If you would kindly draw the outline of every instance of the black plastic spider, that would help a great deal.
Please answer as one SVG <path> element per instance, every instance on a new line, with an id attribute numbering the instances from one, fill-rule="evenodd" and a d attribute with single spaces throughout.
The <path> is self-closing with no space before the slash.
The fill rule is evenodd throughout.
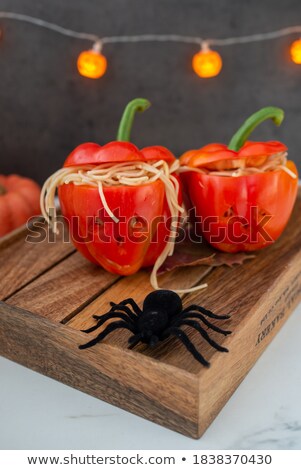
<path id="1" fill-rule="evenodd" d="M 85 349 L 90 347 L 101 341 L 114 330 L 122 328 L 129 330 L 134 334 L 128 339 L 131 349 L 140 342 L 148 344 L 152 347 L 172 335 L 179 339 L 193 356 L 197 360 L 207 368 L 210 364 L 195 347 L 185 332 L 180 327 L 186 325 L 191 327 L 200 333 L 201 336 L 215 349 L 222 352 L 228 352 L 228 350 L 217 343 L 208 335 L 207 331 L 203 328 L 202 323 L 210 329 L 215 331 L 223 335 L 227 335 L 231 333 L 220 328 L 210 322 L 206 317 L 218 320 L 224 320 L 230 318 L 228 315 L 217 315 L 206 309 L 197 305 L 191 305 L 183 310 L 181 298 L 174 292 L 169 290 L 160 290 L 149 293 L 143 303 L 142 311 L 132 298 L 124 300 L 118 304 L 111 302 L 111 310 L 106 314 L 93 316 L 97 321 L 96 325 L 88 329 L 83 331 L 87 333 L 93 332 L 101 326 L 107 321 L 115 318 L 120 320 L 111 323 L 95 338 L 83 345 L 79 346 L 80 349 Z"/>

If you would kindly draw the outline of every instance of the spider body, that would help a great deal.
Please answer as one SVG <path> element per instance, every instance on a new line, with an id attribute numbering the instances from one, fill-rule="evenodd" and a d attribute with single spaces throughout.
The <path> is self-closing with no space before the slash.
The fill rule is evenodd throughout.
<path id="1" fill-rule="evenodd" d="M 104 330 L 95 338 L 85 344 L 80 346 L 81 350 L 92 346 L 101 341 L 109 334 L 115 330 L 121 328 L 129 330 L 132 334 L 128 341 L 131 349 L 140 342 L 148 344 L 152 347 L 171 336 L 177 337 L 192 355 L 197 360 L 205 366 L 209 366 L 209 363 L 195 347 L 187 335 L 181 328 L 183 326 L 188 326 L 195 330 L 215 349 L 222 352 L 228 352 L 228 350 L 217 343 L 211 338 L 204 326 L 223 335 L 227 335 L 231 333 L 218 327 L 207 319 L 225 320 L 230 317 L 227 315 L 217 315 L 201 306 L 193 305 L 183 309 L 182 300 L 175 292 L 168 290 L 158 290 L 147 295 L 144 301 L 142 310 L 131 297 L 117 304 L 111 302 L 111 308 L 109 312 L 99 316 L 94 314 L 94 317 L 97 321 L 96 325 L 84 331 L 89 334 L 102 326 L 105 322 L 112 319 L 117 320 L 106 326 Z"/>
<path id="2" fill-rule="evenodd" d="M 138 318 L 137 326 L 141 336 L 141 342 L 143 342 L 154 346 L 161 340 L 162 332 L 164 332 L 169 325 L 171 317 L 174 317 L 182 311 L 182 302 L 179 296 L 175 292 L 168 290 L 158 290 L 151 293 L 144 299 L 142 311 Z"/>

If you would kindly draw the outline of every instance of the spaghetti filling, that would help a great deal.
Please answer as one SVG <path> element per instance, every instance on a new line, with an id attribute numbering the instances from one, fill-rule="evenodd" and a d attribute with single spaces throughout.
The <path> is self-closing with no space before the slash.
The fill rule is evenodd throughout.
<path id="1" fill-rule="evenodd" d="M 286 166 L 287 162 L 287 152 L 282 152 L 277 154 L 264 158 L 264 162 L 260 165 L 256 166 L 248 166 L 248 162 L 247 159 L 237 161 L 233 160 L 231 161 L 233 168 L 229 169 L 211 170 L 204 168 L 196 168 L 185 166 L 180 167 L 179 172 L 193 171 L 208 175 L 230 177 L 234 177 L 245 176 L 253 174 L 263 173 L 272 171 L 283 170 L 294 179 L 298 177 Z M 217 162 L 217 164 L 223 163 L 221 162 Z M 229 163 L 226 161 L 227 165 Z M 223 165 L 218 165 L 219 167 Z"/>
<path id="2" fill-rule="evenodd" d="M 119 222 L 118 218 L 114 215 L 107 203 L 103 189 L 107 187 L 114 187 L 122 185 L 127 186 L 136 186 L 160 180 L 164 183 L 166 198 L 172 220 L 179 220 L 179 215 L 185 210 L 178 204 L 179 186 L 178 182 L 173 173 L 180 168 L 178 159 L 170 167 L 164 160 L 153 162 L 128 162 L 116 164 L 87 165 L 63 168 L 59 170 L 47 179 L 41 191 L 41 206 L 42 214 L 51 227 L 54 232 L 57 233 L 56 211 L 55 200 L 57 188 L 62 185 L 72 183 L 75 185 L 88 185 L 98 188 L 100 198 L 105 210 L 115 223 Z M 160 289 L 157 278 L 158 271 L 165 261 L 167 257 L 173 254 L 177 232 L 177 228 L 171 228 L 168 240 L 164 248 L 156 261 L 151 274 L 150 279 L 151 284 L 154 289 Z M 206 283 L 189 289 L 177 290 L 178 293 L 191 292 L 208 286 Z M 178 225 L 173 223 L 171 226 Z"/>

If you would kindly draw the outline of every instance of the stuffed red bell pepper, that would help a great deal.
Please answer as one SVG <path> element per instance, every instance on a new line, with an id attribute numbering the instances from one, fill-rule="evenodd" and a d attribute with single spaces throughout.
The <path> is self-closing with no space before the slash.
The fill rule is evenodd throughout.
<path id="1" fill-rule="evenodd" d="M 156 273 L 166 257 L 172 253 L 174 244 L 179 213 L 183 211 L 181 204 L 181 190 L 178 177 L 175 173 L 179 166 L 179 162 L 169 150 L 161 146 L 152 146 L 140 150 L 133 144 L 129 142 L 131 129 L 136 112 L 146 110 L 150 105 L 149 101 L 142 99 L 135 99 L 127 105 L 121 120 L 116 140 L 103 146 L 93 143 L 86 143 L 78 146 L 67 158 L 62 169 L 58 171 L 46 181 L 42 191 L 41 202 L 42 212 L 48 222 L 56 229 L 54 197 L 57 189 L 63 216 L 67 219 L 72 240 L 75 246 L 86 258 L 113 273 L 128 275 L 135 273 L 143 266 L 154 266 L 151 278 L 153 287 L 158 288 Z"/>
<path id="2" fill-rule="evenodd" d="M 268 119 L 272 119 L 276 125 L 280 125 L 284 117 L 284 113 L 280 108 L 268 107 L 260 110 L 248 118 L 242 126 L 235 134 L 228 145 L 212 143 L 197 150 L 192 150 L 184 153 L 180 159 L 184 185 L 189 195 L 197 217 L 196 221 L 196 233 L 201 233 L 214 247 L 226 252 L 253 251 L 272 244 L 281 234 L 289 219 L 297 196 L 298 176 L 295 164 L 287 159 L 287 147 L 283 143 L 275 141 L 263 142 L 253 142 L 247 140 L 252 131 L 262 122 Z"/>

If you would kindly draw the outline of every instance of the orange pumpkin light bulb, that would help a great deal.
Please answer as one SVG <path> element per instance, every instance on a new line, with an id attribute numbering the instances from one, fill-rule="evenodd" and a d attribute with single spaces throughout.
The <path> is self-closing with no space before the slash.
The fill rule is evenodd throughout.
<path id="1" fill-rule="evenodd" d="M 97 79 L 101 77 L 105 74 L 107 67 L 107 61 L 106 57 L 101 54 L 101 45 L 96 42 L 92 49 L 81 52 L 77 60 L 77 67 L 79 74 L 83 76 L 88 78 Z"/>
<path id="2" fill-rule="evenodd" d="M 291 44 L 290 51 L 290 55 L 293 62 L 297 64 L 301 64 L 301 39 L 298 39 Z"/>
<path id="3" fill-rule="evenodd" d="M 222 59 L 219 53 L 215 51 L 211 50 L 207 44 L 203 44 L 201 50 L 193 56 L 192 62 L 192 66 L 195 73 L 199 76 L 203 78 L 209 78 L 217 76 L 220 72 L 222 68 Z"/>

